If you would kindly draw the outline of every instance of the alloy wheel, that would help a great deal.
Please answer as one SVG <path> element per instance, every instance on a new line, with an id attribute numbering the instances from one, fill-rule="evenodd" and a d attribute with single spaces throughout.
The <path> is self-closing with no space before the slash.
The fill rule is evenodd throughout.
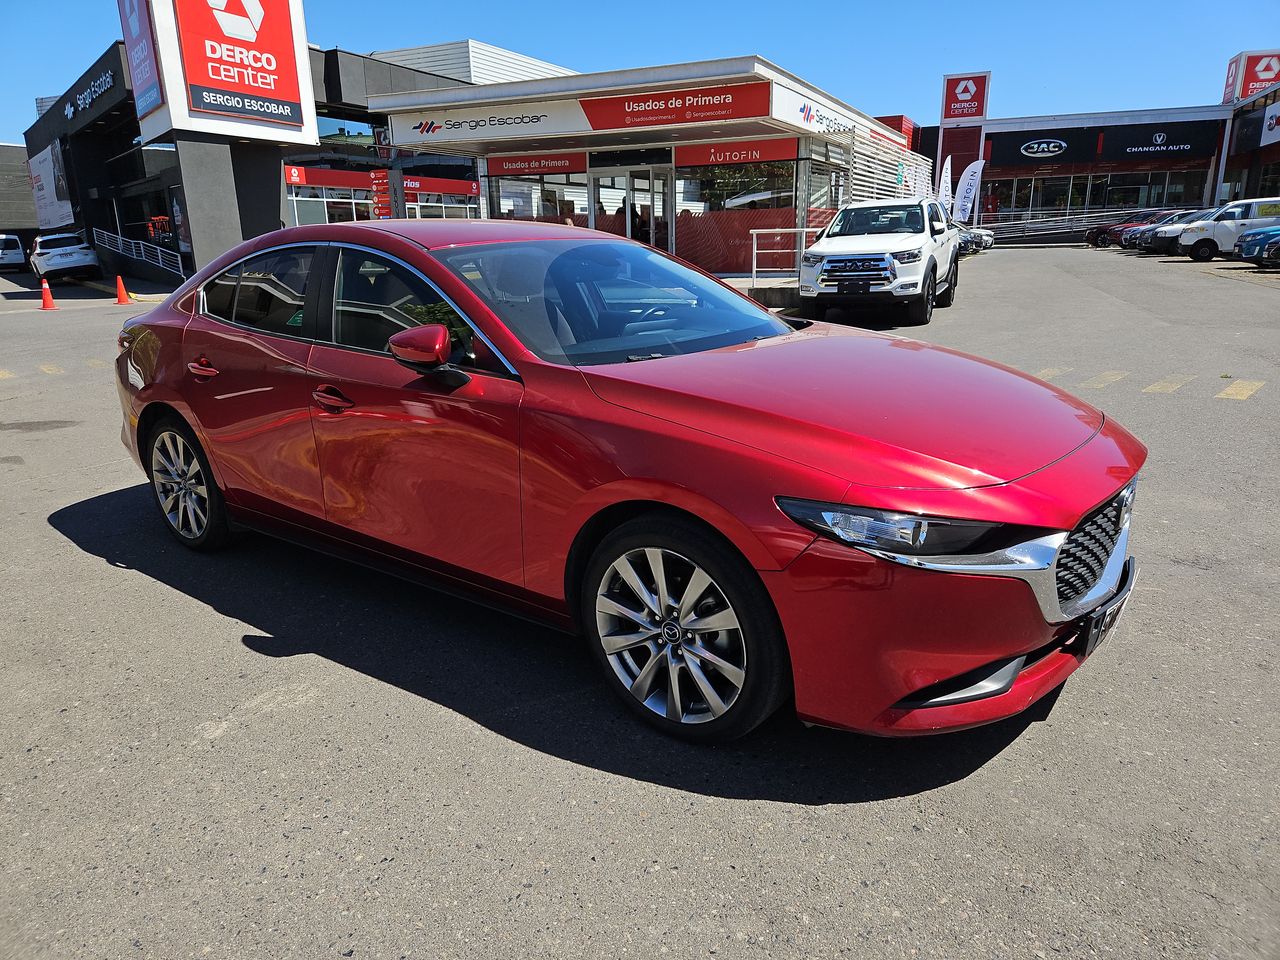
<path id="1" fill-rule="evenodd" d="M 679 724 L 696 724 L 716 720 L 732 708 L 746 681 L 746 649 L 738 616 L 721 588 L 704 569 L 676 552 L 649 546 L 628 551 L 607 567 L 597 590 L 595 605 L 598 634 L 608 663 L 631 695 L 651 712 Z"/>
<path id="2" fill-rule="evenodd" d="M 172 528 L 185 539 L 196 540 L 206 531 L 210 510 L 208 489 L 200 462 L 193 447 L 178 432 L 167 430 L 158 434 L 152 444 L 151 463 L 153 482 L 159 504 Z"/>

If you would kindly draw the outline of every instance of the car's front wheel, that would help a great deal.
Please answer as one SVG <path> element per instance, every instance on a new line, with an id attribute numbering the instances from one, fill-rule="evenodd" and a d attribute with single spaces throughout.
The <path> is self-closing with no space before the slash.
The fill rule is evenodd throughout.
<path id="1" fill-rule="evenodd" d="M 611 687 L 647 722 L 673 736 L 704 742 L 723 742 L 745 735 L 774 713 L 791 692 L 789 660 L 776 613 L 759 579 L 739 554 L 711 533 L 681 518 L 652 515 L 627 522 L 608 536 L 594 552 L 583 580 L 581 615 L 584 631 Z"/>
<path id="2" fill-rule="evenodd" d="M 1217 252 L 1217 246 L 1212 240 L 1201 240 L 1193 244 L 1189 252 L 1189 257 L 1195 261 L 1202 262 L 1212 261 Z"/>
<path id="3" fill-rule="evenodd" d="M 918 298 L 908 304 L 906 308 L 909 323 L 913 325 L 927 325 L 931 320 L 936 298 L 936 284 L 935 271 L 931 266 L 926 275 L 923 292 Z"/>
<path id="4" fill-rule="evenodd" d="M 152 430 L 147 445 L 147 463 L 155 501 L 170 533 L 190 549 L 207 551 L 216 549 L 226 542 L 229 532 L 226 509 L 204 453 L 190 428 L 178 419 L 164 419 Z"/>

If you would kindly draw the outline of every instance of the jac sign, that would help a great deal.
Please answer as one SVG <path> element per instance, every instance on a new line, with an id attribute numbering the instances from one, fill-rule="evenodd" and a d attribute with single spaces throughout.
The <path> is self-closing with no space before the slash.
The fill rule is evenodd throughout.
<path id="1" fill-rule="evenodd" d="M 990 72 L 952 75 L 944 76 L 944 94 L 942 106 L 941 119 L 943 123 L 978 120 L 979 121 L 986 117 Z"/>
<path id="2" fill-rule="evenodd" d="M 1247 99 L 1280 82 L 1280 50 L 1266 50 L 1240 53 L 1229 62 L 1224 87 L 1223 103 Z"/>
<path id="3" fill-rule="evenodd" d="M 301 127 L 303 123 L 293 26 L 287 0 L 176 0 L 176 10 L 189 108 L 194 112 L 227 115 Z"/>

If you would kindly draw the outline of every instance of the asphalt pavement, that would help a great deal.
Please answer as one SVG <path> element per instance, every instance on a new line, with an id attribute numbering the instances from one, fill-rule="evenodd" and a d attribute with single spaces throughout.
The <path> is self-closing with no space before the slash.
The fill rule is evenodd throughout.
<path id="1" fill-rule="evenodd" d="M 0 957 L 467 958 L 477 957 L 1268 958 L 1279 956 L 1277 629 L 1280 550 L 1276 476 L 1280 435 L 1280 288 L 1175 260 L 1075 249 L 991 251 L 964 261 L 956 305 L 907 334 L 978 353 L 1051 379 L 1118 418 L 1152 448 L 1134 513 L 1142 576 L 1120 628 L 1053 701 L 1012 722 L 943 737 L 894 742 L 807 728 L 784 716 L 742 743 L 715 749 L 682 745 L 648 731 L 612 698 L 580 644 L 522 621 L 257 536 L 212 557 L 187 553 L 163 532 L 139 470 L 124 452 L 111 365 L 120 323 L 148 306 L 118 307 L 101 291 L 59 284 L 59 312 L 43 313 L 28 278 L 0 279 L 0 690 Z"/>

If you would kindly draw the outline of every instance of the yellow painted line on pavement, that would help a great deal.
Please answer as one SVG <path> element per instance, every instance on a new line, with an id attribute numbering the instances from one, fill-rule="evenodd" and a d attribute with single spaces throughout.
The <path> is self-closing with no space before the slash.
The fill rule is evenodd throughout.
<path id="1" fill-rule="evenodd" d="M 49 375 L 57 375 L 62 374 L 65 372 L 62 367 L 52 364 L 41 364 L 38 369 L 42 372 Z"/>
<path id="2" fill-rule="evenodd" d="M 1197 375 L 1174 375 L 1165 378 L 1144 388 L 1143 393 L 1171 393 L 1195 379 Z"/>
<path id="3" fill-rule="evenodd" d="M 103 359 L 94 358 L 86 361 L 87 365 L 94 368 L 103 368 L 107 366 L 107 364 Z"/>
<path id="4" fill-rule="evenodd" d="M 1066 367 L 1050 367 L 1037 372 L 1036 377 L 1043 380 L 1049 380 L 1055 377 L 1071 371 L 1074 368 Z"/>
<path id="5" fill-rule="evenodd" d="M 1106 371 L 1080 384 L 1084 388 L 1100 389 L 1127 377 L 1129 375 L 1127 371 Z"/>
<path id="6" fill-rule="evenodd" d="M 14 375 L 10 370 L 0 369 L 0 380 L 8 379 L 13 377 Z"/>
<path id="7" fill-rule="evenodd" d="M 1225 399 L 1243 400 L 1248 398 L 1256 392 L 1264 385 L 1265 381 L 1245 380 L 1236 380 L 1216 395 L 1216 398 Z"/>

